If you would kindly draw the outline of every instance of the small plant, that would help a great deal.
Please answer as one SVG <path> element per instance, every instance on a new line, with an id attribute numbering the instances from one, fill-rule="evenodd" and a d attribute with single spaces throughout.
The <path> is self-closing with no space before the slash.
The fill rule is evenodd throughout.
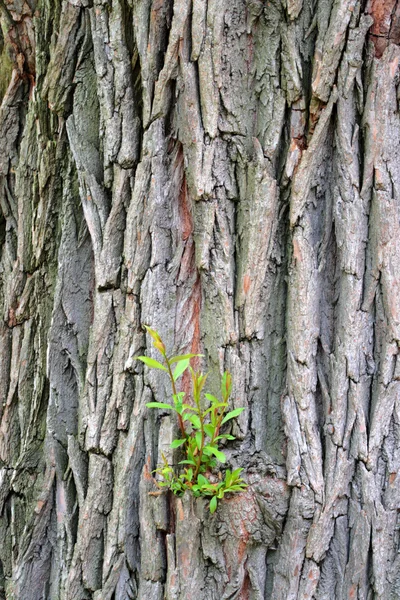
<path id="1" fill-rule="evenodd" d="M 173 405 L 160 402 L 148 402 L 147 407 L 174 411 L 177 415 L 181 438 L 173 440 L 171 445 L 173 449 L 182 448 L 185 458 L 179 462 L 184 472 L 178 473 L 169 464 L 164 454 L 162 454 L 163 464 L 154 471 L 164 479 L 156 483 L 160 487 L 169 488 L 174 494 L 181 495 L 188 489 L 195 497 L 210 496 L 210 512 L 214 513 L 217 508 L 218 501 L 227 493 L 243 492 L 247 486 L 240 476 L 243 469 L 227 470 L 223 478 L 220 472 L 218 478 L 211 472 L 217 463 L 226 463 L 226 456 L 219 448 L 219 444 L 223 439 L 234 440 L 234 436 L 221 432 L 221 428 L 225 423 L 239 415 L 245 408 L 238 408 L 226 413 L 233 380 L 229 372 L 224 373 L 221 382 L 221 399 L 202 391 L 208 375 L 194 371 L 190 365 L 191 359 L 202 355 L 190 354 L 168 357 L 164 343 L 157 332 L 145 326 L 153 341 L 153 345 L 160 353 L 163 359 L 162 363 L 148 357 L 142 356 L 136 357 L 149 367 L 165 371 L 171 380 Z M 190 372 L 192 383 L 192 404 L 185 396 L 185 392 L 177 392 L 176 381 L 188 368 Z M 204 398 L 208 401 L 205 406 Z"/>

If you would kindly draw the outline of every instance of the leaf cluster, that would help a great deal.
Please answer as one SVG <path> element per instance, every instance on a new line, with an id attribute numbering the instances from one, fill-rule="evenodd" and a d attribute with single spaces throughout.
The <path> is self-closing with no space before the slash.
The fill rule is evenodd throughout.
<path id="1" fill-rule="evenodd" d="M 211 497 L 210 512 L 215 512 L 218 502 L 225 494 L 244 491 L 247 487 L 240 475 L 243 469 L 226 470 L 224 476 L 220 473 L 216 482 L 212 471 L 219 463 L 226 463 L 226 457 L 219 447 L 220 441 L 236 439 L 230 434 L 221 432 L 221 428 L 225 423 L 239 415 L 245 408 L 238 408 L 227 412 L 229 399 L 232 389 L 232 378 L 230 373 L 226 371 L 221 380 L 221 399 L 203 391 L 208 375 L 193 370 L 190 364 L 191 359 L 202 355 L 188 354 L 168 357 L 165 346 L 158 333 L 146 326 L 147 331 L 153 339 L 153 345 L 161 354 L 162 362 L 144 356 L 136 357 L 149 367 L 165 371 L 170 378 L 172 389 L 172 404 L 161 402 L 150 402 L 145 405 L 149 408 L 168 410 L 176 413 L 180 430 L 180 437 L 172 442 L 171 449 L 182 448 L 185 458 L 178 463 L 181 467 L 179 473 L 170 465 L 163 454 L 163 464 L 154 471 L 163 478 L 157 485 L 170 489 L 175 495 L 182 495 L 187 489 L 196 497 L 202 496 Z M 190 371 L 192 387 L 191 398 L 187 398 L 185 392 L 177 392 L 176 383 L 186 370 Z"/>

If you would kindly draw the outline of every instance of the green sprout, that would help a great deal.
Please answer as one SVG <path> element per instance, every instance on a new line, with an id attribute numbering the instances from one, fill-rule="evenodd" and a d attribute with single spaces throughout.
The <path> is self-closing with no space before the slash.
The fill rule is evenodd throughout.
<path id="1" fill-rule="evenodd" d="M 226 470 L 224 476 L 220 473 L 217 479 L 212 471 L 218 463 L 226 463 L 226 456 L 219 448 L 220 441 L 236 439 L 230 434 L 221 432 L 221 427 L 228 421 L 237 417 L 245 408 L 237 408 L 227 413 L 228 402 L 232 389 L 232 378 L 230 373 L 225 371 L 221 380 L 221 399 L 203 391 L 208 375 L 193 370 L 190 364 L 191 359 L 203 355 L 189 354 L 168 357 L 165 346 L 159 334 L 149 327 L 144 326 L 153 340 L 153 345 L 161 354 L 162 362 L 144 356 L 136 357 L 150 368 L 163 370 L 167 373 L 171 382 L 173 404 L 161 402 L 150 402 L 145 405 L 149 408 L 168 410 L 176 413 L 181 437 L 172 441 L 171 448 L 175 449 L 182 448 L 185 458 L 178 463 L 181 467 L 181 472 L 177 472 L 168 462 L 164 454 L 162 454 L 163 464 L 154 471 L 163 479 L 156 484 L 160 487 L 170 489 L 175 495 L 182 495 L 187 489 L 196 497 L 204 496 L 211 497 L 209 507 L 211 514 L 216 511 L 218 503 L 227 493 L 243 492 L 247 487 L 240 475 L 243 469 Z M 177 392 L 176 383 L 186 370 L 190 371 L 192 386 L 192 399 L 186 398 L 185 392 Z"/>

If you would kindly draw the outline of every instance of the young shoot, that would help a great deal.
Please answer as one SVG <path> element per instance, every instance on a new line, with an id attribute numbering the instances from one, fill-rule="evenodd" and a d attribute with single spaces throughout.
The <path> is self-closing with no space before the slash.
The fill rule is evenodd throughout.
<path id="1" fill-rule="evenodd" d="M 136 358 L 150 368 L 159 369 L 165 372 L 170 379 L 172 390 L 172 402 L 150 402 L 145 405 L 149 408 L 168 410 L 176 413 L 181 437 L 172 441 L 171 448 L 176 449 L 181 448 L 184 458 L 179 463 L 179 470 L 174 469 L 162 454 L 163 464 L 154 471 L 163 479 L 157 482 L 158 487 L 170 489 L 175 495 L 182 495 L 187 489 L 196 497 L 205 496 L 210 498 L 209 508 L 211 513 L 215 512 L 219 501 L 228 493 L 236 493 L 244 491 L 247 486 L 241 477 L 242 468 L 232 471 L 228 469 L 217 477 L 211 471 L 220 463 L 226 463 L 226 456 L 219 446 L 222 440 L 235 440 L 234 436 L 220 430 L 224 424 L 240 415 L 244 408 L 237 408 L 228 412 L 228 403 L 232 388 L 232 378 L 230 373 L 225 371 L 221 380 L 221 398 L 203 391 L 208 376 L 191 368 L 190 360 L 203 355 L 195 354 L 188 354 L 168 357 L 165 345 L 157 331 L 145 326 L 153 341 L 153 345 L 161 355 L 161 361 L 142 356 Z M 176 382 L 188 369 L 191 376 L 191 397 L 186 397 L 185 392 L 177 392 Z"/>

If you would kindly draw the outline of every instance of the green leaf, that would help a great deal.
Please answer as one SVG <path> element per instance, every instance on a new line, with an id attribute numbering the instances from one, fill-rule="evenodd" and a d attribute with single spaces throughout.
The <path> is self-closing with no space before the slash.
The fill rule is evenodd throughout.
<path id="1" fill-rule="evenodd" d="M 170 445 L 170 447 L 174 449 L 179 447 L 183 445 L 186 441 L 186 437 L 185 439 L 177 439 L 173 441 Z"/>
<path id="2" fill-rule="evenodd" d="M 225 490 L 228 494 L 229 491 L 229 493 L 245 491 L 247 487 L 247 484 L 236 484 L 229 487 L 229 488 Z"/>
<path id="3" fill-rule="evenodd" d="M 197 480 L 198 485 L 203 486 L 208 486 L 210 482 L 209 482 L 207 478 L 200 474 L 199 473 Z"/>
<path id="4" fill-rule="evenodd" d="M 179 361 L 173 373 L 173 378 L 175 382 L 183 373 L 189 366 L 190 359 Z"/>
<path id="5" fill-rule="evenodd" d="M 216 496 L 215 496 L 211 499 L 209 509 L 210 509 L 210 513 L 214 513 L 216 511 L 218 502 Z"/>
<path id="6" fill-rule="evenodd" d="M 157 402 L 148 402 L 150 403 L 146 403 L 146 407 L 151 408 L 167 409 L 170 410 L 174 408 L 169 405 L 169 404 Z"/>
<path id="7" fill-rule="evenodd" d="M 161 339 L 160 335 L 156 331 L 145 325 L 144 326 L 153 339 L 154 340 L 153 345 L 164 357 L 166 349 L 164 344 Z"/>
<path id="8" fill-rule="evenodd" d="M 237 469 L 232 472 L 232 476 L 235 478 L 237 478 L 243 470 L 243 468 L 239 468 Z"/>
<path id="9" fill-rule="evenodd" d="M 154 368 L 160 369 L 164 371 L 168 372 L 167 368 L 163 365 L 154 359 L 148 357 L 142 356 L 136 357 L 137 359 L 141 361 L 149 367 Z"/>
<path id="10" fill-rule="evenodd" d="M 231 374 L 227 371 L 225 371 L 221 380 L 221 391 L 223 399 L 226 400 L 228 399 L 231 393 L 232 387 L 232 378 Z"/>
<path id="11" fill-rule="evenodd" d="M 229 420 L 236 417 L 244 411 L 245 409 L 246 408 L 243 407 L 235 409 L 227 414 L 222 421 L 221 425 L 228 421 Z"/>
<path id="12" fill-rule="evenodd" d="M 149 327 L 150 326 L 144 325 L 144 327 L 152 338 L 156 341 L 160 341 L 161 339 L 158 333 L 154 330 Z"/>
<path id="13" fill-rule="evenodd" d="M 218 450 L 212 446 L 205 446 L 204 451 L 204 453 L 208 455 L 213 454 L 220 462 L 225 463 L 226 461 L 226 457 L 224 453 Z"/>
<path id="14" fill-rule="evenodd" d="M 193 424 L 195 428 L 199 429 L 201 426 L 200 420 L 198 416 L 194 414 L 190 415 L 187 416 L 188 420 Z"/>
<path id="15" fill-rule="evenodd" d="M 228 404 L 226 403 L 217 403 L 219 404 L 214 404 L 204 412 L 204 416 L 209 413 L 219 408 L 228 406 Z"/>
<path id="16" fill-rule="evenodd" d="M 178 392 L 177 394 L 173 394 L 173 399 L 175 404 L 177 404 L 182 403 L 185 396 L 185 392 Z"/>
<path id="17" fill-rule="evenodd" d="M 173 394 L 173 399 L 175 408 L 177 413 L 181 415 L 184 411 L 183 406 L 183 399 L 185 395 L 185 392 L 180 392 L 177 394 Z"/>
<path id="18" fill-rule="evenodd" d="M 178 463 L 180 464 L 187 464 L 192 465 L 196 467 L 197 466 L 195 461 L 191 460 L 183 460 Z"/>
<path id="19" fill-rule="evenodd" d="M 195 461 L 194 454 L 195 451 L 197 451 L 197 446 L 196 442 L 194 438 L 190 437 L 189 439 L 188 437 L 188 443 L 189 445 L 187 449 L 187 458 L 192 461 Z"/>
<path id="20" fill-rule="evenodd" d="M 231 471 L 228 469 L 227 468 L 225 475 L 225 482 L 224 482 L 226 487 L 230 487 L 228 486 L 232 483 L 232 479 L 233 479 Z"/>
<path id="21" fill-rule="evenodd" d="M 208 393 L 206 393 L 204 394 L 207 399 L 210 403 L 215 404 L 220 404 L 221 402 L 220 400 L 213 395 Z"/>
<path id="22" fill-rule="evenodd" d="M 200 396 L 202 388 L 203 388 L 209 374 L 203 374 L 200 372 L 195 372 L 190 366 L 190 371 L 192 379 L 193 393 L 194 402 L 198 407 L 200 400 Z"/>
<path id="23" fill-rule="evenodd" d="M 196 357 L 202 357 L 205 355 L 199 354 L 184 354 L 186 355 L 176 356 L 175 356 L 170 359 L 169 360 L 170 365 L 182 361 Z"/>
<path id="24" fill-rule="evenodd" d="M 202 436 L 201 431 L 197 431 L 195 438 L 198 450 L 201 450 L 202 440 Z"/>
<path id="25" fill-rule="evenodd" d="M 217 436 L 214 441 L 217 441 L 221 439 L 233 440 L 237 439 L 235 437 L 229 434 L 222 434 L 218 436 Z"/>
<path id="26" fill-rule="evenodd" d="M 207 435 L 211 438 L 213 437 L 215 430 L 215 429 L 212 425 L 208 424 L 204 425 L 204 430 Z"/>

